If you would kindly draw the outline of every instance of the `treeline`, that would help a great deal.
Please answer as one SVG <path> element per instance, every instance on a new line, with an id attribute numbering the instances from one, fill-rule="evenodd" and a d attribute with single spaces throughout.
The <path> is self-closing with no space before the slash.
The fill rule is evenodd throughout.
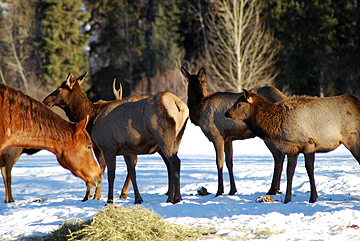
<path id="1" fill-rule="evenodd" d="M 360 78 L 359 62 L 360 58 L 359 41 L 360 32 L 359 1 L 301 0 L 295 1 L 285 0 L 78 0 L 2 0 L 0 4 L 0 81 L 24 90 L 39 99 L 66 79 L 67 75 L 71 72 L 78 76 L 88 71 L 89 79 L 81 85 L 93 101 L 100 99 L 109 100 L 114 98 L 112 92 L 112 83 L 115 77 L 118 83 L 122 83 L 124 96 L 135 94 L 153 94 L 160 91 L 170 91 L 186 100 L 186 86 L 180 72 L 180 65 L 194 73 L 202 66 L 206 67 L 208 88 L 210 92 L 219 91 L 241 92 L 243 88 L 249 88 L 272 84 L 288 94 L 304 94 L 326 96 L 346 93 L 360 95 Z"/>

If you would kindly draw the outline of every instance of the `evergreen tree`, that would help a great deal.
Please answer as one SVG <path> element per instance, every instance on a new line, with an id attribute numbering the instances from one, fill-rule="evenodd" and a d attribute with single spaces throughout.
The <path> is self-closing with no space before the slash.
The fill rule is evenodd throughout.
<path id="1" fill-rule="evenodd" d="M 85 13 L 83 8 L 83 4 L 81 0 L 41 0 L 38 4 L 38 13 L 40 21 L 40 26 L 41 34 L 37 40 L 38 46 L 38 51 L 41 59 L 43 78 L 47 86 L 51 88 L 58 85 L 65 80 L 68 74 L 72 71 L 76 76 L 88 71 L 87 54 L 85 49 L 90 37 L 83 33 L 83 25 L 88 19 L 90 15 Z"/>
<path id="2" fill-rule="evenodd" d="M 150 37 L 150 45 L 151 55 L 153 58 L 152 64 L 149 70 L 153 77 L 159 71 L 160 73 L 164 73 L 170 70 L 174 69 L 176 60 L 180 56 L 182 47 L 182 43 L 183 39 L 179 32 L 179 25 L 181 21 L 181 14 L 180 10 L 178 6 L 180 1 L 176 0 L 171 0 L 169 1 L 164 1 L 158 4 L 158 9 L 156 15 L 155 20 L 152 24 L 152 34 Z"/>
<path id="3" fill-rule="evenodd" d="M 324 0 L 306 1 L 294 0 L 290 1 L 284 0 L 271 0 L 267 2 L 268 4 L 267 17 L 271 26 L 275 31 L 275 36 L 281 47 L 277 66 L 281 71 L 276 81 L 279 88 L 287 87 L 290 93 L 297 94 L 304 94 L 324 96 L 346 93 L 360 93 L 359 84 L 359 69 L 358 65 L 359 57 L 357 54 L 357 32 L 356 23 L 357 17 L 356 2 L 343 0 L 339 1 L 330 1 Z"/>
<path id="4" fill-rule="evenodd" d="M 123 95 L 128 96 L 131 92 L 133 85 L 141 76 L 145 71 L 142 64 L 143 52 L 145 48 L 145 31 L 146 27 L 145 12 L 146 7 L 143 1 L 137 0 L 133 1 L 125 0 L 111 0 L 107 1 L 97 0 L 87 0 L 86 5 L 91 13 L 91 17 L 89 21 L 91 28 L 89 32 L 92 37 L 90 44 L 91 74 L 92 82 L 92 87 L 88 93 L 89 97 L 93 100 L 103 99 L 109 100 L 114 98 L 111 87 L 114 78 L 116 78 L 118 83 L 121 82 L 123 87 Z"/>

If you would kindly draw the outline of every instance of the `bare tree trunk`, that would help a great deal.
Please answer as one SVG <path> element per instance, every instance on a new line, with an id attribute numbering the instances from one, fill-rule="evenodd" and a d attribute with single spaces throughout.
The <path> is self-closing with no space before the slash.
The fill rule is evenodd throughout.
<path id="1" fill-rule="evenodd" d="M 26 92 L 30 91 L 29 90 L 26 77 L 24 73 L 24 70 L 20 61 L 18 57 L 17 51 L 16 50 L 16 46 L 14 40 L 12 36 L 12 34 L 11 32 L 7 34 L 9 34 L 10 42 L 11 47 L 14 59 L 15 59 L 15 63 L 8 63 L 18 70 L 19 73 L 23 82 Z"/>
<path id="2" fill-rule="evenodd" d="M 0 73 L 1 79 L 4 84 L 6 84 L 5 78 L 1 69 L 0 68 Z"/>

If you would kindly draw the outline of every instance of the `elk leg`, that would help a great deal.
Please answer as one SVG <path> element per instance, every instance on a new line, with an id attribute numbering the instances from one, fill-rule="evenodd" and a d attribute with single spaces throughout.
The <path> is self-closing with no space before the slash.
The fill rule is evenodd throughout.
<path id="1" fill-rule="evenodd" d="M 120 197 L 120 198 L 125 199 L 128 197 L 129 193 L 129 191 L 131 180 L 129 176 L 129 171 L 126 178 L 126 179 L 124 183 Z M 126 157 L 124 154 L 124 159 L 126 163 L 130 161 L 133 161 L 135 166 L 136 166 L 138 159 L 137 155 L 132 156 L 127 155 Z"/>
<path id="2" fill-rule="evenodd" d="M 124 183 L 120 197 L 122 199 L 126 199 L 128 197 L 129 193 L 129 191 L 131 180 L 129 176 L 129 174 L 128 172 L 126 179 Z M 124 155 L 124 157 L 125 163 L 127 158 L 130 160 L 129 158 L 134 158 L 135 166 L 136 166 L 138 160 L 137 156 L 133 157 L 127 156 Z"/>
<path id="3" fill-rule="evenodd" d="M 111 151 L 102 149 L 104 150 L 103 151 L 107 167 L 108 171 L 108 198 L 107 202 L 108 204 L 112 204 L 113 202 L 113 193 L 115 176 L 116 162 L 116 155 L 110 150 Z"/>
<path id="4" fill-rule="evenodd" d="M 100 148 L 95 145 L 94 146 L 94 152 L 98 162 L 104 176 L 106 165 L 106 164 L 104 156 Z M 95 200 L 100 200 L 101 196 L 102 186 L 102 180 L 98 187 L 96 187 L 96 189 L 94 197 Z M 90 195 L 90 199 L 91 197 L 93 195 Z"/>
<path id="5" fill-rule="evenodd" d="M 1 171 L 4 182 L 6 196 L 5 199 L 5 203 L 15 202 L 12 196 L 11 181 L 11 171 L 14 164 L 16 163 L 20 156 L 23 149 L 24 148 L 15 147 L 11 147 L 4 150 L 3 149 L 4 153 L 2 151 L 1 156 L 4 165 L 1 166 Z"/>
<path id="6" fill-rule="evenodd" d="M 235 182 L 233 171 L 233 148 L 231 140 L 230 142 L 225 142 L 224 148 L 225 150 L 225 157 L 227 168 L 229 173 L 230 183 L 230 190 L 229 195 L 233 195 L 237 192 Z"/>
<path id="7" fill-rule="evenodd" d="M 140 204 L 144 201 L 143 200 L 139 192 L 136 179 L 136 174 L 135 167 L 136 161 L 137 156 L 133 155 L 129 155 L 125 160 L 127 165 L 128 175 L 132 182 L 135 195 L 135 204 Z"/>
<path id="8" fill-rule="evenodd" d="M 290 155 L 288 154 L 287 175 L 287 187 L 286 194 L 285 198 L 284 203 L 287 203 L 291 201 L 292 187 L 292 181 L 297 161 L 298 154 L 292 154 Z"/>
<path id="9" fill-rule="evenodd" d="M 170 160 L 170 171 L 171 175 L 170 180 L 170 184 L 169 195 L 167 201 L 168 202 L 176 203 L 181 201 L 182 200 L 180 192 L 180 165 L 181 161 L 180 160 L 176 154 L 175 154 L 170 157 L 165 158 L 169 160 Z"/>
<path id="10" fill-rule="evenodd" d="M 91 198 L 93 194 L 93 189 L 89 187 L 87 187 L 86 193 L 82 201 L 83 202 L 84 202 L 91 199 Z"/>
<path id="11" fill-rule="evenodd" d="M 167 159 L 162 152 L 160 148 L 158 151 L 158 152 L 163 159 L 167 168 L 168 176 L 168 190 L 166 194 L 167 195 L 169 196 L 170 191 L 171 175 L 170 163 L 168 159 L 167 161 Z"/>
<path id="12" fill-rule="evenodd" d="M 216 153 L 216 161 L 218 172 L 218 189 L 216 195 L 217 196 L 221 195 L 224 193 L 223 178 L 223 173 L 224 155 L 224 142 L 218 140 L 213 142 Z"/>
<path id="13" fill-rule="evenodd" d="M 312 203 L 316 202 L 318 196 L 317 195 L 316 187 L 315 183 L 314 174 L 314 168 L 315 154 L 313 153 L 308 153 L 310 154 L 305 154 L 305 166 L 309 177 L 311 189 L 311 193 L 309 202 Z"/>
<path id="14" fill-rule="evenodd" d="M 267 195 L 274 195 L 282 193 L 280 191 L 281 174 L 282 172 L 285 155 L 272 144 L 272 143 L 264 141 L 266 145 L 272 154 L 272 155 L 274 159 L 274 169 L 272 181 L 271 186 L 268 192 L 267 191 Z"/>
<path id="15" fill-rule="evenodd" d="M 4 183 L 5 189 L 5 203 L 15 202 L 12 196 L 11 189 L 11 176 L 8 176 L 7 173 L 6 166 L 2 166 L 1 169 L 1 171 Z"/>

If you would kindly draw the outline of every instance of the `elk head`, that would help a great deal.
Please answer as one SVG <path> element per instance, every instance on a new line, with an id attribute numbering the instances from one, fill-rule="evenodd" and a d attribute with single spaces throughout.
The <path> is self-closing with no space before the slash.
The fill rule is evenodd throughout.
<path id="1" fill-rule="evenodd" d="M 231 119 L 235 119 L 243 121 L 249 118 L 250 114 L 250 108 L 252 103 L 254 103 L 256 90 L 252 89 L 251 91 L 246 91 L 248 90 L 244 89 L 244 95 L 239 97 L 232 107 L 228 110 L 226 111 L 225 116 L 226 118 Z"/>
<path id="2" fill-rule="evenodd" d="M 70 73 L 65 81 L 54 91 L 47 96 L 43 101 L 44 104 L 51 107 L 56 105 L 57 106 L 64 109 L 65 107 L 69 105 L 69 99 L 73 89 L 76 84 L 81 84 L 87 75 L 87 71 L 85 74 L 77 78 L 75 78 L 74 74 Z"/>

